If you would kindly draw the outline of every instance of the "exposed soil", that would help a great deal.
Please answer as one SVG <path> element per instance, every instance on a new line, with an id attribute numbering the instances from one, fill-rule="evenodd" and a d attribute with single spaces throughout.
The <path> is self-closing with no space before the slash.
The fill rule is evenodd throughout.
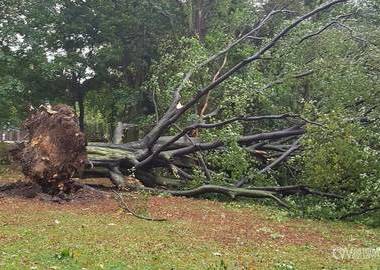
<path id="1" fill-rule="evenodd" d="M 189 220 L 197 225 L 193 227 L 203 239 L 221 242 L 227 245 L 243 245 L 247 242 L 253 241 L 259 245 L 265 243 L 273 243 L 291 245 L 303 245 L 309 243 L 316 246 L 326 245 L 330 246 L 334 244 L 334 239 L 327 239 L 319 233 L 302 228 L 301 224 L 293 221 L 281 223 L 275 222 L 267 217 L 259 215 L 255 215 L 251 210 L 242 210 L 238 211 L 222 207 L 221 203 L 210 201 L 202 201 L 189 198 L 168 197 L 170 198 L 152 197 L 149 202 L 149 207 L 156 215 L 170 219 L 177 220 Z"/>
<path id="2" fill-rule="evenodd" d="M 62 203 L 75 202 L 88 202 L 97 201 L 105 198 L 107 195 L 106 193 L 100 190 L 95 189 L 75 181 L 71 180 L 72 193 L 68 194 L 63 193 L 54 195 L 49 194 L 43 191 L 42 187 L 38 184 L 33 182 L 27 182 L 21 181 L 13 182 L 6 184 L 0 185 L 0 198 L 6 198 L 13 197 L 23 199 L 33 199 L 45 201 L 50 202 Z"/>
<path id="3" fill-rule="evenodd" d="M 38 183 L 45 191 L 52 194 L 65 193 L 71 193 L 76 191 L 77 186 L 73 185 L 70 179 L 75 173 L 82 170 L 87 160 L 85 135 L 80 131 L 78 120 L 72 108 L 66 105 L 59 104 L 51 107 L 50 105 L 40 107 L 29 115 L 23 124 L 23 128 L 27 131 L 28 136 L 28 140 L 12 151 L 13 156 L 20 164 L 23 172 L 26 177 L 34 182 Z"/>

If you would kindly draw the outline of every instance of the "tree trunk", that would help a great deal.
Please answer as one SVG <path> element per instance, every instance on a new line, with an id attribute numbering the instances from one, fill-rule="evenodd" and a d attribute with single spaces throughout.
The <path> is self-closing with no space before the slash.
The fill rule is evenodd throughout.
<path id="1" fill-rule="evenodd" d="M 81 132 L 84 132 L 85 130 L 85 108 L 84 103 L 85 97 L 84 93 L 80 93 L 78 96 L 79 115 L 78 117 L 79 119 L 79 127 Z"/>
<path id="2" fill-rule="evenodd" d="M 206 28 L 206 18 L 205 14 L 206 12 L 204 6 L 204 0 L 195 0 L 194 2 L 193 0 L 192 15 L 193 19 L 192 20 L 193 25 L 192 26 L 194 35 L 198 36 L 199 39 L 201 43 L 203 43 L 205 38 L 207 29 Z"/>
<path id="3" fill-rule="evenodd" d="M 122 122 L 117 122 L 117 123 L 113 130 L 112 138 L 112 142 L 115 144 L 121 144 L 123 140 L 123 138 L 124 126 Z"/>

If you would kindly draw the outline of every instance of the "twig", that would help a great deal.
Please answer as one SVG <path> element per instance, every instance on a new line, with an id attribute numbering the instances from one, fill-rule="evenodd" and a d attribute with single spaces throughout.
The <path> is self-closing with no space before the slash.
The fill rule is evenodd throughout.
<path id="1" fill-rule="evenodd" d="M 291 146 L 290 148 L 274 161 L 263 169 L 259 171 L 259 174 L 263 174 L 269 171 L 274 167 L 281 163 L 283 161 L 295 151 L 299 148 L 299 145 L 298 144 L 302 137 L 302 136 L 296 140 Z M 240 180 L 235 184 L 236 187 L 240 187 L 244 185 L 247 181 L 247 180 L 248 179 L 244 178 Z"/>
<path id="2" fill-rule="evenodd" d="M 284 83 L 285 81 L 285 79 L 278 79 L 274 81 L 267 84 L 263 87 L 256 91 L 259 93 L 261 93 L 266 90 L 273 87 L 273 86 Z M 297 79 L 299 79 L 305 77 L 314 73 L 314 70 L 309 70 L 301 73 L 290 76 L 290 78 Z"/>
<path id="3" fill-rule="evenodd" d="M 156 98 L 156 93 L 154 89 L 152 92 L 152 99 L 154 107 L 156 120 L 156 125 L 159 121 L 159 115 L 158 106 Z"/>
<path id="4" fill-rule="evenodd" d="M 295 151 L 299 148 L 298 142 L 299 143 L 302 137 L 302 136 L 296 140 L 287 151 L 283 153 L 280 157 L 270 164 L 260 171 L 260 173 L 265 173 L 269 171 L 280 163 L 293 153 Z"/>
<path id="5" fill-rule="evenodd" d="M 147 217 L 136 214 L 135 212 L 130 209 L 124 200 L 123 196 L 121 194 L 114 190 L 113 192 L 119 200 L 118 199 L 121 208 L 125 211 L 140 219 L 151 221 L 166 221 L 166 219 L 156 218 Z"/>
<path id="6" fill-rule="evenodd" d="M 215 82 L 218 78 L 220 75 L 220 74 L 227 62 L 227 60 L 228 54 L 226 54 L 222 63 L 222 64 L 214 76 L 212 81 Z M 201 109 L 199 115 L 201 119 L 202 119 L 206 110 L 208 105 L 208 101 L 210 96 L 210 92 L 206 95 L 204 104 Z"/>
<path id="7" fill-rule="evenodd" d="M 205 174 L 208 181 L 211 181 L 212 179 L 210 172 L 205 161 L 203 156 L 201 152 L 197 152 L 197 155 L 200 162 L 203 168 Z M 195 145 L 195 143 L 191 137 L 189 135 L 185 134 L 186 138 L 193 144 L 191 145 Z M 175 125 L 176 128 L 180 130 L 182 130 L 177 126 L 179 125 Z"/>

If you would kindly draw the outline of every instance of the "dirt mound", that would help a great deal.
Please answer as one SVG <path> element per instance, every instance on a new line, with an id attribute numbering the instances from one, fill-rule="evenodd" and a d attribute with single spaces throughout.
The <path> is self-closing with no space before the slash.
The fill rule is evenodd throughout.
<path id="1" fill-rule="evenodd" d="M 22 126 L 28 131 L 28 141 L 19 147 L 19 151 L 13 151 L 14 158 L 20 162 L 23 172 L 27 178 L 40 185 L 43 192 L 52 194 L 65 193 L 71 193 L 75 187 L 70 179 L 75 173 L 83 169 L 87 159 L 85 135 L 80 131 L 78 120 L 74 112 L 69 106 L 60 104 L 52 107 L 49 105 L 43 106 L 31 113 Z"/>

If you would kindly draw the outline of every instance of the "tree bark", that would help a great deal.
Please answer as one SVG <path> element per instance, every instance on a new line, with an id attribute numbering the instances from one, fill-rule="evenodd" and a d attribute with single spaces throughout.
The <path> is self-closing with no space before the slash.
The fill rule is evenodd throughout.
<path id="1" fill-rule="evenodd" d="M 78 100 L 77 98 L 79 109 L 79 114 L 78 119 L 79 117 L 79 123 L 80 131 L 83 132 L 85 131 L 85 104 L 84 106 L 85 95 L 84 93 L 80 93 L 78 96 Z"/>

